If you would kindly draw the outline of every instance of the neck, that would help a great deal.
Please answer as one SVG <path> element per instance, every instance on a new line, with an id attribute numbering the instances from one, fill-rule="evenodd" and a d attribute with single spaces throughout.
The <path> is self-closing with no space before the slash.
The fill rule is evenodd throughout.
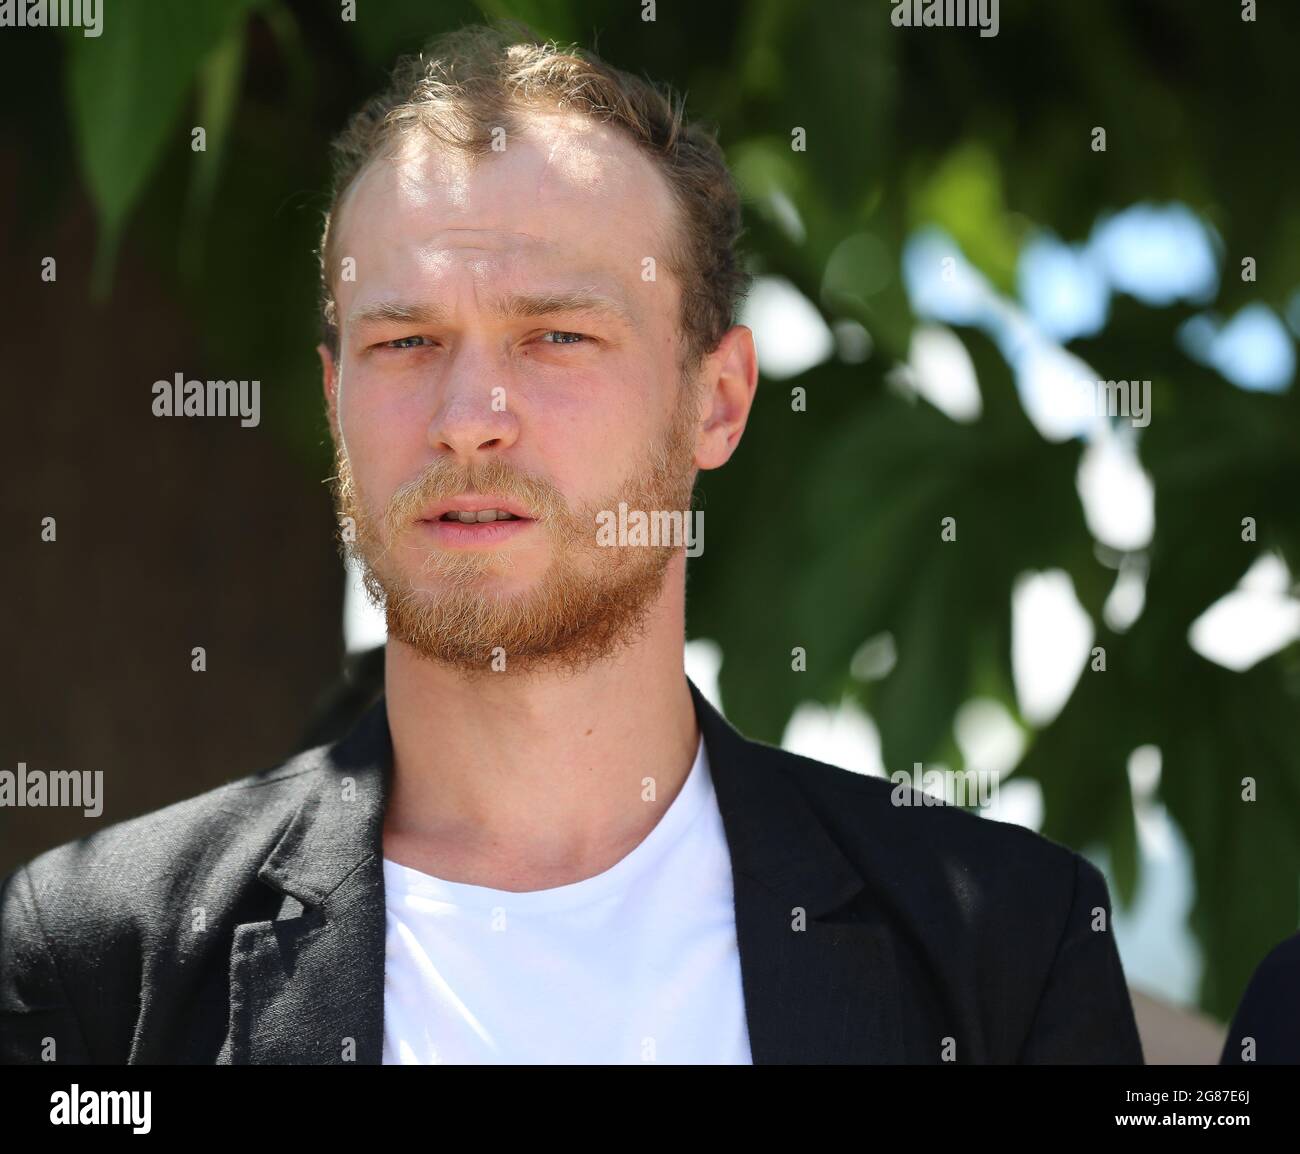
<path id="1" fill-rule="evenodd" d="M 423 659 L 406 644 L 391 639 L 386 649 L 386 702 L 394 756 L 393 785 L 384 825 L 384 854 L 401 863 L 450 880 L 510 890 L 546 888 L 579 880 L 611 867 L 645 837 L 675 798 L 694 762 L 700 736 L 683 667 L 685 559 L 676 555 L 638 639 L 581 672 L 490 673 L 467 680 L 457 670 Z"/>

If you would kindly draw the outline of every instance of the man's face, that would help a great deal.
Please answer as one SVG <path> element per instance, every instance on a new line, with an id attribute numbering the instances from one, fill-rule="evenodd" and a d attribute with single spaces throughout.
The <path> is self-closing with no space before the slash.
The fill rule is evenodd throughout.
<path id="1" fill-rule="evenodd" d="M 663 265 L 674 212 L 666 185 L 634 145 L 602 126 L 568 115 L 545 115 L 472 170 L 459 160 L 413 142 L 396 159 L 376 162 L 363 174 L 339 213 L 336 254 L 355 261 L 355 281 L 334 276 L 341 342 L 337 361 L 323 356 L 338 465 L 338 512 L 356 521 L 355 555 L 363 562 L 369 592 L 386 607 L 389 632 L 426 656 L 468 672 L 488 670 L 497 655 L 514 671 L 552 664 L 581 668 L 634 638 L 661 588 L 671 548 L 597 545 L 597 513 L 606 510 L 686 510 L 690 504 L 700 410 L 697 391 L 679 375 L 679 290 Z M 519 520 L 464 522 L 485 507 L 514 513 Z"/>

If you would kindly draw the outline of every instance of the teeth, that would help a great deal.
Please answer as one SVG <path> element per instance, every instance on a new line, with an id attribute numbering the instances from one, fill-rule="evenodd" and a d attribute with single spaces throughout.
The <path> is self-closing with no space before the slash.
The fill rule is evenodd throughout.
<path id="1" fill-rule="evenodd" d="M 501 510 L 489 509 L 477 511 L 452 511 L 443 515 L 442 520 L 457 521 L 464 524 L 481 523 L 519 519 L 514 515 Z"/>

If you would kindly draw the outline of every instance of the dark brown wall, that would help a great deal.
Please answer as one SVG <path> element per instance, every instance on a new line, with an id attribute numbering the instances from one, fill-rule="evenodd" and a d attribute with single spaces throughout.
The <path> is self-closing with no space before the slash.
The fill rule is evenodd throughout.
<path id="1" fill-rule="evenodd" d="M 318 696 L 339 669 L 342 574 L 331 538 L 332 518 L 326 488 L 279 444 L 264 420 L 278 382 L 262 380 L 263 424 L 243 429 L 235 418 L 155 418 L 151 383 L 180 371 L 199 379 L 245 376 L 249 366 L 202 363 L 187 315 L 145 261 L 124 246 L 107 303 L 92 304 L 88 287 L 96 235 L 88 205 L 70 202 L 50 228 L 25 228 L 16 195 L 18 156 L 0 154 L 0 395 L 3 399 L 3 557 L 0 598 L 0 769 L 103 770 L 105 803 L 98 820 L 67 809 L 0 809 L 0 871 L 45 849 L 276 762 L 299 741 Z M 40 260 L 48 254 L 58 257 L 58 282 L 41 283 Z M 41 518 L 57 518 L 57 543 L 40 541 Z M 208 672 L 191 672 L 191 648 L 206 647 Z"/>

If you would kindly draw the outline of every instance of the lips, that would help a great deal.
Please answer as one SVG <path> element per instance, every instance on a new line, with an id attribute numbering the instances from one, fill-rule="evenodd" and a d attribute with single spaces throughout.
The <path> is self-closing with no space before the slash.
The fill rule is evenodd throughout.
<path id="1" fill-rule="evenodd" d="M 412 527 L 441 549 L 458 550 L 498 549 L 520 536 L 528 535 L 538 522 L 531 518 L 512 516 L 504 520 L 495 520 L 496 508 L 479 511 L 450 511 L 442 517 L 421 519 Z M 495 517 L 490 521 L 478 521 L 477 517 L 485 514 Z M 472 516 L 476 520 L 462 521 L 460 516 Z"/>

